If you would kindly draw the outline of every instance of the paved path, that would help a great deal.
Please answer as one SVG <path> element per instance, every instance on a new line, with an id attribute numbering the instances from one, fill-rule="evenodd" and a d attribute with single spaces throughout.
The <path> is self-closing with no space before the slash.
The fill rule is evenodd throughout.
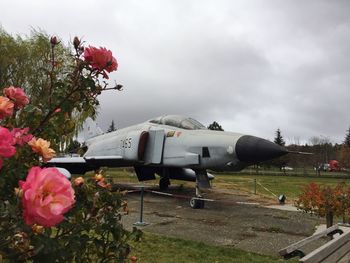
<path id="1" fill-rule="evenodd" d="M 144 200 L 144 221 L 151 223 L 141 229 L 145 231 L 186 239 L 201 241 L 210 244 L 233 247 L 268 255 L 278 255 L 278 250 L 306 237 L 311 235 L 314 231 L 316 226 L 322 221 L 318 218 L 301 212 L 289 211 L 291 205 L 281 206 L 268 200 L 262 200 L 253 195 L 249 195 L 237 191 L 227 190 L 223 191 L 214 189 L 204 197 L 218 200 L 214 202 L 206 202 L 205 209 L 190 209 L 188 200 L 183 198 L 175 198 L 146 193 Z M 134 193 L 127 196 L 130 214 L 123 217 L 123 221 L 126 226 L 131 228 L 135 222 L 139 221 L 140 199 L 139 193 Z M 183 189 L 173 189 L 168 192 L 182 196 L 193 196 L 193 189 Z M 310 246 L 309 250 L 314 249 Z"/>

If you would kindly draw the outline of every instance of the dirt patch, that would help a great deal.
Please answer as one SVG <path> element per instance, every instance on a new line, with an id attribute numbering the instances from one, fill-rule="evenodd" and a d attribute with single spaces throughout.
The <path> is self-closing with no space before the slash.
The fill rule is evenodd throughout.
<path id="1" fill-rule="evenodd" d="M 260 199 L 256 196 L 242 193 L 235 190 L 223 191 L 215 189 L 207 193 L 205 198 L 218 200 L 213 202 L 206 202 L 204 209 L 193 209 L 189 207 L 189 200 L 184 198 L 175 198 L 147 193 L 145 193 L 144 213 L 143 218 L 149 225 L 142 227 L 143 231 L 151 232 L 191 240 L 201 241 L 210 244 L 234 247 L 267 255 L 277 255 L 279 250 L 312 234 L 321 220 L 317 218 L 304 213 L 272 209 L 264 207 L 269 204 L 274 204 L 273 200 Z M 139 192 L 127 195 L 128 205 L 131 212 L 122 218 L 125 226 L 131 228 L 135 222 L 139 221 L 140 201 Z M 182 196 L 193 196 L 194 189 L 184 187 L 180 189 L 173 188 L 168 192 Z"/>

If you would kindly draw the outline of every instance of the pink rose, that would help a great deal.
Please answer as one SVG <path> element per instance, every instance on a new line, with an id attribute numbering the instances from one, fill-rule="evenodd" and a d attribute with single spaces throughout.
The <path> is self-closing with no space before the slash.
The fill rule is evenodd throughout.
<path id="1" fill-rule="evenodd" d="M 30 141 L 33 137 L 33 135 L 31 134 L 27 134 L 29 130 L 29 128 L 20 129 L 18 128 L 14 128 L 11 132 L 13 136 L 14 140 L 17 145 L 22 146 Z"/>
<path id="2" fill-rule="evenodd" d="M 105 71 L 110 72 L 117 70 L 118 65 L 117 61 L 113 56 L 111 51 L 101 47 L 99 48 L 98 48 L 90 46 L 87 48 L 85 48 L 83 56 L 84 56 L 85 61 L 86 61 L 91 65 L 92 69 L 96 69 L 102 72 L 104 78 L 108 79 L 108 77 Z"/>
<path id="3" fill-rule="evenodd" d="M 0 120 L 6 117 L 8 117 L 12 115 L 13 113 L 14 104 L 7 98 L 2 96 L 0 96 Z"/>
<path id="4" fill-rule="evenodd" d="M 22 204 L 24 210 L 23 215 L 26 224 L 30 225 L 35 224 L 41 225 L 45 227 L 50 227 L 55 225 L 64 220 L 63 214 L 70 210 L 75 201 L 74 191 L 69 180 L 55 168 L 48 168 L 32 167 L 29 172 L 26 181 L 19 181 L 20 186 L 23 191 Z"/>
<path id="5" fill-rule="evenodd" d="M 14 146 L 15 142 L 12 134 L 8 129 L 0 126 L 0 157 L 3 157 L 8 158 L 12 156 L 16 153 L 16 149 Z"/>
<path id="6" fill-rule="evenodd" d="M 9 87 L 4 89 L 4 94 L 15 103 L 15 108 L 19 109 L 24 107 L 25 106 L 29 103 L 29 100 L 27 96 L 24 92 L 22 88 L 20 88 L 11 86 Z"/>

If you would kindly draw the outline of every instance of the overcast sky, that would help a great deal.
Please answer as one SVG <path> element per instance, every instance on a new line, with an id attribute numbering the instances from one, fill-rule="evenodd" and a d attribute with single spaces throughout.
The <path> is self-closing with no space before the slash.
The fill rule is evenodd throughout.
<path id="1" fill-rule="evenodd" d="M 278 127 L 287 142 L 307 142 L 313 136 L 327 137 L 333 142 L 342 142 L 350 125 L 350 1 L 313 1 L 277 0 L 243 1 L 167 0 L 124 1 L 118 0 L 50 1 L 44 0 L 36 1 L 0 0 L 0 23 L 4 30 L 12 34 L 28 35 L 32 28 L 40 28 L 53 35 L 58 35 L 65 43 L 77 36 L 82 37 L 87 44 L 106 47 L 112 51 L 119 63 L 118 71 L 111 75 L 111 82 L 117 81 L 125 86 L 123 92 L 107 92 L 100 96 L 101 107 L 98 122 L 105 131 L 113 119 L 119 129 L 164 114 L 179 114 L 193 117 L 207 125 L 215 120 L 221 124 L 225 130 L 254 135 L 272 140 Z"/>

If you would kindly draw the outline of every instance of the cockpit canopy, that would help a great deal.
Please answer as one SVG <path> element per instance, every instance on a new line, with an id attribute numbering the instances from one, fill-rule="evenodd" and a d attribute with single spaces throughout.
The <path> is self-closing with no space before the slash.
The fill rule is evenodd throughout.
<path id="1" fill-rule="evenodd" d="M 191 118 L 178 115 L 166 115 L 148 121 L 152 123 L 166 125 L 189 130 L 193 130 L 206 129 L 206 127 L 202 124 L 196 120 Z"/>

